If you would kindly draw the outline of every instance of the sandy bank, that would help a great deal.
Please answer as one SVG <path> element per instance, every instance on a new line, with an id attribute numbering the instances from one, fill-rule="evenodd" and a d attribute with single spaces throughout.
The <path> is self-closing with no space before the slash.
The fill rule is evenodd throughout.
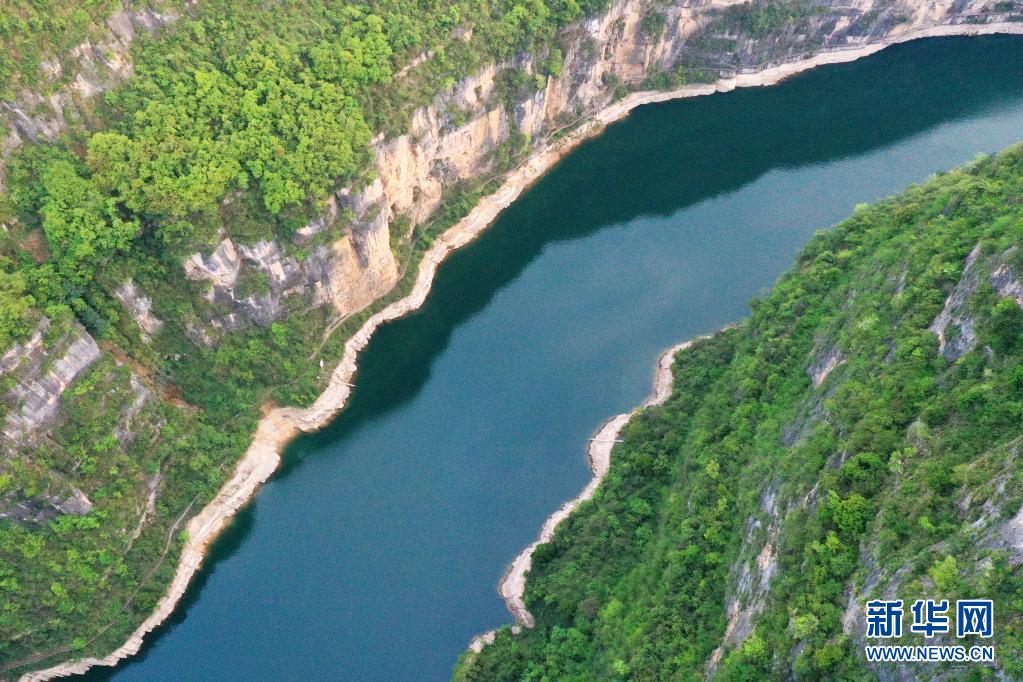
<path id="1" fill-rule="evenodd" d="M 470 214 L 439 237 L 424 255 L 411 293 L 374 314 L 346 344 L 344 355 L 332 374 L 328 387 L 309 408 L 275 408 L 262 417 L 252 443 L 238 463 L 231 478 L 206 507 L 187 524 L 188 536 L 174 579 L 154 611 L 119 648 L 104 657 L 74 660 L 24 675 L 21 680 L 45 680 L 82 673 L 94 666 L 110 666 L 138 652 L 145 635 L 161 624 L 174 609 L 202 561 L 207 547 L 232 516 L 276 470 L 284 446 L 300 432 L 320 429 L 345 406 L 357 368 L 357 357 L 380 325 L 403 316 L 418 308 L 425 300 L 438 266 L 451 252 L 473 240 L 530 185 L 575 146 L 600 132 L 606 125 L 625 117 L 633 108 L 644 104 L 729 91 L 739 87 L 772 85 L 794 74 L 825 64 L 851 61 L 878 51 L 891 44 L 926 37 L 1004 33 L 1023 34 L 1023 24 L 1003 24 L 935 26 L 911 30 L 883 42 L 821 53 L 805 60 L 773 66 L 706 85 L 689 85 L 669 92 L 636 92 L 604 108 L 564 137 L 538 150 L 531 158 L 509 174 L 499 189 L 482 200 Z M 607 469 L 614 438 L 631 415 L 619 415 L 605 424 L 591 443 L 589 452 L 594 478 L 579 497 L 563 505 L 544 525 L 539 539 L 516 558 L 499 588 L 518 622 L 530 626 L 533 619 L 520 600 L 533 546 L 550 538 L 558 524 L 582 501 L 591 497 Z M 663 355 L 654 394 L 644 405 L 661 403 L 671 391 L 670 360 L 678 346 Z"/>

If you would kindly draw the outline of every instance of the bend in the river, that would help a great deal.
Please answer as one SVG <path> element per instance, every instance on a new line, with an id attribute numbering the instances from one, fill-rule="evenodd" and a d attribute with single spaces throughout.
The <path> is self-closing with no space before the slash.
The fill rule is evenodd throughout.
<path id="1" fill-rule="evenodd" d="M 606 416 L 630 410 L 648 392 L 655 359 L 663 348 L 745 316 L 747 302 L 786 269 L 813 231 L 844 218 L 857 203 L 874 200 L 945 169 L 1023 139 L 1023 38 L 934 39 L 895 47 L 860 62 L 823 68 L 775 86 L 645 107 L 577 150 L 513 204 L 481 238 L 443 264 L 429 299 L 420 312 L 381 329 L 360 358 L 359 385 L 346 411 L 328 428 L 289 447 L 282 470 L 217 542 L 183 605 L 139 657 L 112 671 L 95 670 L 93 676 L 123 679 L 443 679 L 472 636 L 510 619 L 494 588 L 506 564 L 532 540 L 546 516 L 586 482 L 585 441 Z"/>

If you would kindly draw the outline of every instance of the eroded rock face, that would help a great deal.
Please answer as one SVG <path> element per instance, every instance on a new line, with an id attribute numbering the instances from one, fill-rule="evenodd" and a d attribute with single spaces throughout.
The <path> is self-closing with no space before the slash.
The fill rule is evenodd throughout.
<path id="1" fill-rule="evenodd" d="M 61 513 L 82 516 L 86 515 L 91 511 L 93 504 L 83 492 L 77 488 L 73 488 L 70 496 L 62 502 L 54 505 Z"/>
<path id="2" fill-rule="evenodd" d="M 715 649 L 707 663 L 707 674 L 711 677 L 722 659 L 724 652 L 741 644 L 752 632 L 755 619 L 765 609 L 771 582 L 778 570 L 777 548 L 783 517 L 777 498 L 778 482 L 774 481 L 761 493 L 760 506 L 761 516 L 747 519 L 746 531 L 739 557 L 732 567 L 731 572 L 733 587 L 726 603 L 727 625 L 721 644 Z"/>
<path id="3" fill-rule="evenodd" d="M 504 63 L 485 67 L 414 112 L 408 134 L 374 141 L 376 180 L 364 188 L 340 191 L 328 198 L 324 212 L 289 239 L 242 244 L 227 233 L 211 254 L 194 254 L 184 264 L 187 278 L 211 282 L 206 300 L 214 304 L 203 319 L 185 322 L 194 341 L 213 345 L 222 334 L 252 325 L 266 325 L 297 309 L 330 305 L 341 318 L 358 311 L 393 287 L 406 264 L 397 262 L 391 250 L 391 226 L 396 216 L 408 217 L 412 225 L 426 221 L 441 203 L 444 189 L 462 180 L 481 177 L 494 170 L 495 151 L 516 133 L 536 145 L 556 131 L 609 103 L 618 84 L 637 84 L 680 63 L 713 64 L 720 76 L 755 69 L 769 62 L 805 56 L 808 51 L 852 48 L 928 24 L 951 23 L 968 14 L 972 21 L 1005 21 L 1009 16 L 992 12 L 982 0 L 937 5 L 911 0 L 898 4 L 899 11 L 874 12 L 881 0 L 858 0 L 853 5 L 834 9 L 827 3 L 768 39 L 742 38 L 714 51 L 700 37 L 722 34 L 721 17 L 733 0 L 684 1 L 665 5 L 635 0 L 614 0 L 606 12 L 569 27 L 560 42 L 566 59 L 559 77 L 540 78 L 541 88 L 506 102 L 498 86 L 502 72 L 513 68 L 537 78 L 540 69 L 531 55 L 520 55 Z M 44 65 L 50 78 L 76 73 L 70 85 L 43 99 L 27 91 L 18 101 L 3 104 L 12 132 L 9 145 L 27 140 L 51 140 L 66 127 L 65 112 L 75 113 L 77 104 L 131 75 L 128 46 L 139 32 L 157 30 L 177 17 L 144 9 L 118 12 L 108 19 L 109 39 L 76 47 L 69 55 Z M 159 321 L 147 316 L 145 300 L 125 293 L 125 304 L 148 335 L 156 334 Z M 966 320 L 964 328 L 949 353 L 969 344 L 972 332 Z M 651 14 L 660 15 L 657 32 L 644 28 Z M 296 295 L 307 300 L 288 303 Z"/>
<path id="4" fill-rule="evenodd" d="M 241 255 L 251 266 L 267 275 L 271 288 L 284 292 L 296 291 L 302 287 L 299 265 L 295 259 L 284 255 L 279 244 L 275 241 L 267 241 L 263 240 L 251 245 L 238 245 L 238 251 Z"/>
<path id="5" fill-rule="evenodd" d="M 45 319 L 26 343 L 14 345 L 0 360 L 0 375 L 14 374 L 16 383 L 7 393 L 6 400 L 12 407 L 8 413 L 3 426 L 3 434 L 9 443 L 15 444 L 22 441 L 57 415 L 62 394 L 78 376 L 100 357 L 100 349 L 94 340 L 80 325 L 74 324 L 69 332 L 48 349 L 44 342 L 44 336 L 49 324 Z"/>
<path id="6" fill-rule="evenodd" d="M 810 377 L 814 387 L 818 387 L 825 381 L 832 371 L 846 361 L 846 357 L 837 346 L 833 345 L 825 351 L 817 355 L 813 363 L 806 369 L 807 373 Z"/>
<path id="7" fill-rule="evenodd" d="M 152 314 L 152 300 L 141 292 L 132 280 L 128 279 L 114 291 L 114 295 L 124 304 L 143 332 L 143 339 L 147 340 L 161 330 L 163 326 L 163 322 Z"/>
<path id="8" fill-rule="evenodd" d="M 316 305 L 331 304 L 342 317 L 360 310 L 389 290 L 399 278 L 399 267 L 390 246 L 390 224 L 394 216 L 382 183 L 378 178 L 360 193 L 352 195 L 340 192 L 336 196 L 336 202 L 353 216 L 348 230 L 326 250 L 321 250 L 306 260 L 307 286 Z"/>
<path id="9" fill-rule="evenodd" d="M 935 318 L 929 328 L 939 339 L 939 353 L 952 362 L 974 349 L 977 343 L 976 320 L 969 314 L 969 301 L 977 293 L 984 272 L 989 272 L 987 279 L 1000 297 L 1010 299 L 1023 309 L 1023 286 L 1008 261 L 1016 251 L 1015 246 L 999 256 L 981 257 L 981 247 L 979 243 L 966 258 L 960 280 L 946 300 L 943 309 Z"/>
<path id="10" fill-rule="evenodd" d="M 0 357 L 0 376 L 11 373 L 27 359 L 40 352 L 43 342 L 43 336 L 50 328 L 50 321 L 44 318 L 33 331 L 29 339 L 21 343 L 16 343 Z"/>
<path id="11" fill-rule="evenodd" d="M 134 73 L 129 51 L 131 44 L 139 32 L 152 32 L 168 25 L 178 18 L 178 14 L 158 12 L 150 8 L 144 8 L 117 11 L 105 21 L 110 32 L 106 38 L 97 42 L 87 41 L 75 47 L 66 54 L 43 62 L 40 78 L 45 83 L 73 74 L 68 85 L 44 96 L 37 93 L 47 90 L 34 84 L 22 90 L 14 101 L 0 102 L 0 124 L 7 128 L 4 135 L 0 135 L 0 190 L 3 189 L 4 167 L 3 161 L 12 150 L 24 142 L 51 142 L 67 128 L 67 116 L 79 117 L 83 103 L 129 78 Z"/>
<path id="12" fill-rule="evenodd" d="M 1011 298 L 1023 309 L 1023 286 L 1016 276 L 1011 266 L 1002 262 L 992 273 L 989 278 L 990 282 L 1000 296 L 1004 298 Z"/>
<path id="13" fill-rule="evenodd" d="M 191 280 L 208 280 L 212 283 L 214 288 L 231 289 L 237 280 L 241 264 L 239 255 L 232 240 L 228 238 L 222 241 L 208 257 L 196 252 L 183 263 L 187 278 Z"/>
<path id="14" fill-rule="evenodd" d="M 976 322 L 968 313 L 967 306 L 968 300 L 976 292 L 979 282 L 979 277 L 976 271 L 976 264 L 981 252 L 981 245 L 977 244 L 966 258 L 960 280 L 946 300 L 943 309 L 932 322 L 928 329 L 938 337 L 940 355 L 951 361 L 955 361 L 973 349 L 977 344 Z"/>
<path id="15" fill-rule="evenodd" d="M 231 311 L 207 320 L 210 328 L 202 333 L 211 344 L 219 332 L 237 329 L 253 324 L 265 326 L 285 316 L 287 309 L 285 298 L 304 295 L 313 306 L 332 305 L 343 316 L 360 310 L 390 289 L 398 279 L 398 267 L 390 248 L 388 226 L 381 214 L 364 224 L 357 226 L 334 242 L 310 247 L 304 261 L 286 255 L 279 241 L 267 240 L 248 245 L 236 244 L 230 239 L 223 240 L 210 255 L 194 254 L 183 264 L 188 279 L 209 281 L 210 287 L 206 295 L 208 301 Z M 264 277 L 265 291 L 250 293 L 243 291 L 242 279 L 255 275 Z"/>

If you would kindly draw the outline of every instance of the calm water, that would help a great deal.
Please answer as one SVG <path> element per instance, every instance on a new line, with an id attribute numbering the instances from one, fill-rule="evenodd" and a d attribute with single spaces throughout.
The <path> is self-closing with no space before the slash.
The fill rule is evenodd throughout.
<path id="1" fill-rule="evenodd" d="M 494 589 L 505 566 L 535 535 L 545 517 L 586 482 L 585 441 L 606 416 L 632 408 L 649 390 L 655 358 L 664 347 L 744 317 L 748 300 L 771 285 L 814 231 L 844 218 L 857 203 L 876 200 L 941 170 L 1023 139 L 1023 40 L 1006 38 L 930 40 L 893 48 L 858 63 L 824 68 L 780 85 L 643 108 L 567 158 L 503 215 L 487 234 L 443 265 L 429 300 L 420 313 L 382 329 L 363 355 L 353 402 L 331 427 L 290 447 L 284 468 L 220 539 L 180 611 L 138 657 L 114 673 L 122 680 L 237 680 L 270 679 L 443 680 L 472 635 L 510 620 Z"/>

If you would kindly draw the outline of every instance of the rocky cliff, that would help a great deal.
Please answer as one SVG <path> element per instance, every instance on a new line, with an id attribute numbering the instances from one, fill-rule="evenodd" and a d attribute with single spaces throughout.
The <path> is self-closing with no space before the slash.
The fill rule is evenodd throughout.
<path id="1" fill-rule="evenodd" d="M 290 244 L 272 240 L 236 246 L 229 235 L 209 254 L 194 253 L 183 265 L 188 278 L 209 281 L 208 300 L 226 303 L 232 311 L 211 319 L 197 337 L 211 341 L 218 330 L 271 322 L 287 313 L 282 299 L 299 294 L 310 306 L 333 305 L 342 318 L 361 309 L 392 287 L 405 267 L 395 259 L 391 246 L 411 233 L 392 234 L 395 218 L 406 218 L 402 225 L 413 226 L 427 221 L 442 202 L 446 188 L 501 172 L 499 158 L 502 147 L 519 141 L 519 159 L 557 133 L 576 124 L 630 90 L 674 86 L 684 82 L 725 80 L 781 63 L 798 61 L 817 53 L 852 50 L 900 39 L 930 28 L 995 25 L 1023 19 L 1023 8 L 985 0 L 956 3 L 909 2 L 890 4 L 881 0 L 842 4 L 779 3 L 789 16 L 779 28 L 754 28 L 763 6 L 724 1 L 662 5 L 641 0 L 616 0 L 605 14 L 576 24 L 561 35 L 565 61 L 558 76 L 545 76 L 533 56 L 523 55 L 510 63 L 491 66 L 459 83 L 413 114 L 408 133 L 374 142 L 376 179 L 359 191 L 342 190 L 329 199 L 325 214 L 298 230 Z M 267 276 L 270 288 L 259 296 L 239 296 L 234 284 L 245 269 Z M 312 243 L 303 261 L 286 254 Z M 517 87 L 509 92 L 508 75 L 520 75 Z"/>
<path id="2" fill-rule="evenodd" d="M 571 25 L 557 40 L 563 59 L 554 76 L 537 55 L 523 54 L 460 81 L 413 114 L 406 134 L 373 140 L 375 172 L 357 187 L 340 189 L 326 201 L 322 214 L 286 236 L 269 234 L 253 240 L 228 225 L 208 248 L 187 254 L 169 275 L 191 283 L 194 313 L 175 319 L 154 308 L 161 296 L 128 276 L 110 284 L 110 290 L 145 346 L 180 324 L 196 349 L 215 349 L 233 334 L 318 310 L 328 333 L 390 292 L 411 267 L 418 230 L 442 209 L 452 187 L 503 175 L 562 133 L 571 131 L 634 90 L 674 89 L 686 82 L 719 83 L 706 89 L 734 87 L 737 78 L 820 54 L 849 53 L 913 36 L 1010 28 L 1023 15 L 1020 6 L 986 0 L 951 3 L 865 1 L 852 4 L 785 2 L 762 4 L 722 2 L 664 4 L 642 0 L 616 0 L 605 13 Z M 125 451 L 156 440 L 171 413 L 190 414 L 167 379 L 107 343 L 101 348 L 84 328 L 71 323 L 59 334 L 47 334 L 45 321 L 30 340 L 6 351 L 0 364 L 4 396 L 4 450 L 6 461 L 29 467 L 50 447 L 56 429 L 60 445 L 77 444 L 85 397 L 97 398 L 83 377 L 104 387 L 104 400 L 89 402 L 90 414 L 105 414 Z M 116 14 L 110 20 L 111 42 L 76 49 L 71 83 L 44 96 L 27 92 L 15 102 L 7 102 L 8 146 L 50 139 L 87 111 L 89 99 L 130 74 L 129 44 L 136 30 L 160 28 L 174 17 L 148 11 Z M 0 511 L 24 524 L 39 523 L 53 513 L 86 513 L 92 492 L 74 486 L 81 463 L 73 457 L 46 480 L 60 482 L 39 490 L 5 492 Z M 123 524 L 126 538 L 153 519 L 149 509 L 170 490 L 159 460 L 127 477 L 139 516 Z M 822 383 L 842 358 L 828 351 L 812 372 Z M 770 580 L 769 561 L 755 574 L 736 568 L 750 585 Z M 765 524 L 772 529 L 778 511 L 765 500 Z M 1009 290 L 1018 284 L 1014 276 L 993 274 Z M 184 351 L 173 358 L 187 368 L 192 354 Z M 170 530 L 196 511 L 189 506 Z M 307 361 L 303 351 L 294 360 Z"/>
<path id="3" fill-rule="evenodd" d="M 53 142 L 73 122 L 81 118 L 88 110 L 91 100 L 130 77 L 133 71 L 130 53 L 131 44 L 139 33 L 151 33 L 169 25 L 178 17 L 177 13 L 149 8 L 131 9 L 126 2 L 124 9 L 114 12 L 105 22 L 108 32 L 104 39 L 84 41 L 64 55 L 56 55 L 44 61 L 37 81 L 21 88 L 17 98 L 0 103 L 0 127 L 5 128 L 0 137 L 0 190 L 3 190 L 3 161 L 16 148 L 24 143 Z"/>
<path id="4" fill-rule="evenodd" d="M 666 4 L 637 0 L 615 0 L 607 12 L 572 26 L 559 37 L 564 59 L 558 77 L 546 76 L 531 54 L 491 67 L 463 80 L 414 113 L 407 134 L 374 142 L 376 179 L 357 191 L 342 189 L 328 200 L 325 212 L 285 241 L 264 240 L 242 245 L 228 233 L 209 253 L 195 253 L 183 262 L 185 278 L 208 283 L 205 299 L 220 306 L 192 334 L 195 341 L 212 345 L 220 333 L 252 324 L 265 325 L 288 314 L 284 298 L 302 296 L 302 307 L 331 304 L 342 317 L 358 311 L 393 287 L 405 265 L 397 263 L 391 245 L 410 234 L 392 234 L 393 220 L 401 215 L 413 225 L 427 221 L 441 203 L 446 188 L 498 172 L 501 146 L 516 142 L 519 158 L 553 134 L 576 123 L 629 90 L 719 80 L 822 52 L 848 50 L 893 40 L 928 27 L 995 24 L 1020 20 L 1023 9 L 1016 4 L 983 0 L 936 2 L 865 0 L 850 4 L 833 2 L 749 4 L 721 0 Z M 46 62 L 43 83 L 69 82 L 46 95 L 26 88 L 16 100 L 2 103 L 7 129 L 4 154 L 24 142 L 50 142 L 68 127 L 68 120 L 86 117 L 91 99 L 131 75 L 130 45 L 139 31 L 153 32 L 175 21 L 176 13 L 125 9 L 108 18 L 109 39 L 81 44 L 65 57 Z M 247 272 L 267 282 L 258 292 L 239 291 L 239 277 Z M 522 75 L 510 89 L 506 82 L 508 74 Z M 781 12 L 782 20 L 769 19 L 768 8 Z M 289 254 L 302 250 L 301 259 Z"/>

